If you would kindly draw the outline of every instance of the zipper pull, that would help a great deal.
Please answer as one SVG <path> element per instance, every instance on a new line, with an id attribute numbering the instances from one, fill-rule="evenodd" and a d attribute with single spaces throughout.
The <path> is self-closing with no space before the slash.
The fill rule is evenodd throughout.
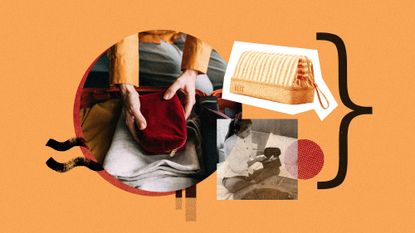
<path id="1" fill-rule="evenodd" d="M 173 157 L 177 151 L 177 149 L 173 149 L 170 153 L 170 157 Z"/>

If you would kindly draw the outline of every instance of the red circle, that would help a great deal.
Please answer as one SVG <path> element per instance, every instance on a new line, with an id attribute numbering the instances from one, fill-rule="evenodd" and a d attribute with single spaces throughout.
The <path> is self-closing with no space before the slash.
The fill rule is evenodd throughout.
<path id="1" fill-rule="evenodd" d="M 315 177 L 321 170 L 324 164 L 324 154 L 322 150 L 318 144 L 310 140 L 306 139 L 299 139 L 298 142 L 298 179 L 309 179 Z"/>

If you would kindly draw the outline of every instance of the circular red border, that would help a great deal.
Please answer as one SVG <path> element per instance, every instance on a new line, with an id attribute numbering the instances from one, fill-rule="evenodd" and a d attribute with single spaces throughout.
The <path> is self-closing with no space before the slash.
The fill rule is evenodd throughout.
<path id="1" fill-rule="evenodd" d="M 79 85 L 75 96 L 73 116 L 75 133 L 77 137 L 83 137 L 83 131 L 81 126 L 80 117 L 80 105 L 82 92 L 84 84 L 88 75 L 90 71 L 97 61 L 105 52 L 104 52 L 94 60 L 87 70 L 84 74 L 82 79 Z M 119 188 L 125 191 L 136 194 L 148 196 L 165 196 L 170 195 L 175 193 L 175 191 L 169 192 L 155 192 L 142 190 L 127 185 L 123 183 L 108 173 L 104 170 L 97 173 L 106 180 L 110 183 Z M 96 161 L 95 157 L 93 155 L 87 148 L 81 147 L 82 152 L 86 158 Z"/>

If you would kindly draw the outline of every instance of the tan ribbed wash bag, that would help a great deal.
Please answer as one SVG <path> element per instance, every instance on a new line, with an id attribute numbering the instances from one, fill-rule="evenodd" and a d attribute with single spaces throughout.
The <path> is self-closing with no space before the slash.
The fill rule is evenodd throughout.
<path id="1" fill-rule="evenodd" d="M 320 105 L 325 109 L 329 108 L 329 103 L 326 97 L 317 86 L 314 79 L 314 75 L 312 61 L 306 56 L 251 51 L 247 51 L 242 53 L 238 61 L 234 74 L 231 79 L 231 92 L 237 94 L 289 104 L 295 104 L 312 103 L 314 100 L 314 91 L 316 90 Z M 320 94 L 325 98 L 327 104 L 323 105 Z"/>

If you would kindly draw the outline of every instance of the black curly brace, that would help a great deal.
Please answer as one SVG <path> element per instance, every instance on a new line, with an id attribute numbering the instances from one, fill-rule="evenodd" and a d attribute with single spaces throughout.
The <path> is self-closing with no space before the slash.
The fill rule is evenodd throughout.
<path id="1" fill-rule="evenodd" d="M 338 64 L 339 73 L 338 71 L 339 81 L 339 91 L 341 100 L 344 105 L 353 111 L 350 112 L 344 116 L 341 122 L 339 132 L 339 163 L 338 172 L 335 178 L 331 180 L 327 181 L 317 182 L 317 189 L 329 189 L 334 188 L 342 184 L 346 176 L 348 164 L 348 132 L 349 126 L 352 120 L 356 117 L 360 115 L 367 114 L 372 114 L 372 107 L 364 107 L 356 104 L 350 99 L 348 91 L 347 78 L 347 57 L 345 45 L 342 39 L 338 36 L 334 34 L 326 33 L 322 32 L 318 32 L 316 40 L 322 40 L 329 41 L 335 44 L 337 49 L 338 55 Z"/>

